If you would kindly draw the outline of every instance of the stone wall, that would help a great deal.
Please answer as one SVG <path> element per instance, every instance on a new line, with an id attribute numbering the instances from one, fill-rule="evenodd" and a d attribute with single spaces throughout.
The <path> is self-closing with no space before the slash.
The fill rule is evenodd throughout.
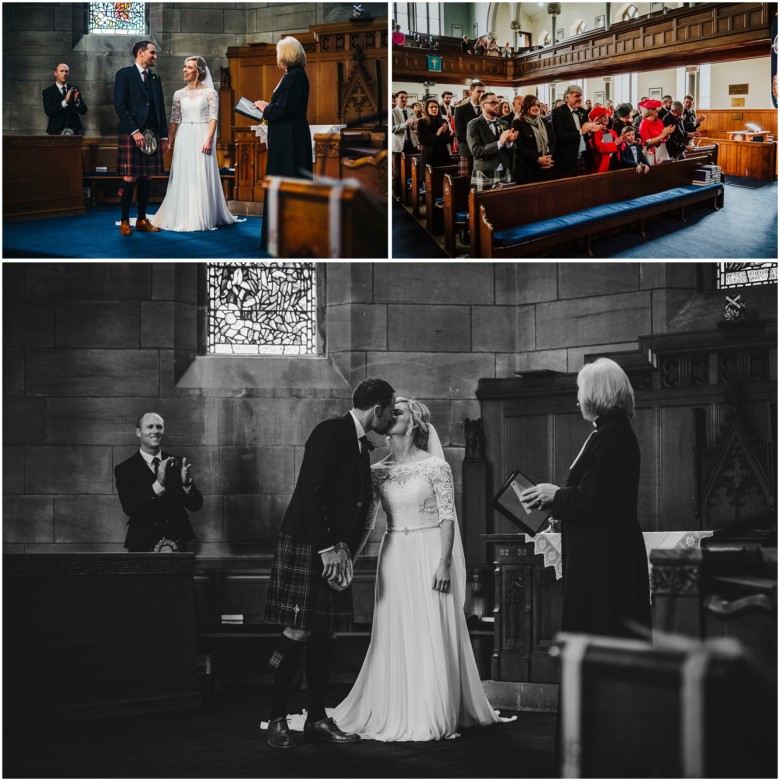
<path id="1" fill-rule="evenodd" d="M 113 108 L 113 84 L 116 71 L 132 63 L 131 45 L 142 36 L 85 35 L 86 3 L 33 3 L 3 3 L 3 132 L 9 134 L 44 134 L 48 121 L 42 107 L 41 91 L 53 83 L 53 70 L 60 61 L 69 64 L 72 82 L 80 88 L 89 109 L 84 121 L 85 135 L 93 137 L 116 135 L 117 118 Z M 218 89 L 220 68 L 227 66 L 226 48 L 254 42 L 277 42 L 284 34 L 305 31 L 312 25 L 343 20 L 350 17 L 352 5 L 347 3 L 274 3 L 199 2 L 195 4 L 175 3 L 148 3 L 148 38 L 154 41 L 159 53 L 157 70 L 163 80 L 167 115 L 173 93 L 184 84 L 181 73 L 184 57 L 199 53 L 206 59 Z M 386 15 L 386 4 L 382 5 L 382 15 Z"/>
<path id="2" fill-rule="evenodd" d="M 695 292 L 697 266 L 684 263 L 328 263 L 319 265 L 326 355 L 317 358 L 198 356 L 198 264 L 134 263 L 3 263 L 4 300 L 3 511 L 5 552 L 122 551 L 126 521 L 114 489 L 113 467 L 136 451 L 135 416 L 154 410 L 166 418 L 166 448 L 189 458 L 206 501 L 194 520 L 201 554 L 268 552 L 294 485 L 307 435 L 319 419 L 348 410 L 352 386 L 367 375 L 388 378 L 400 394 L 413 395 L 428 403 L 455 477 L 458 508 L 461 504 L 461 467 L 465 451 L 464 419 L 481 417 L 475 391 L 480 377 L 511 377 L 515 372 L 547 369 L 566 372 L 579 370 L 586 352 L 636 349 L 638 335 L 660 333 Z M 374 460 L 387 454 L 378 446 Z"/>

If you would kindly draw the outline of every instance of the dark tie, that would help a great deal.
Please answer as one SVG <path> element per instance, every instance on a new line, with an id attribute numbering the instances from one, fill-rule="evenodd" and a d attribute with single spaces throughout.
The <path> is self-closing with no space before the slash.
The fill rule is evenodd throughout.
<path id="1" fill-rule="evenodd" d="M 407 109 L 402 109 L 403 116 L 405 120 L 408 118 L 407 113 Z"/>
<path id="2" fill-rule="evenodd" d="M 498 122 L 494 120 L 495 121 L 490 121 L 490 124 L 494 133 L 497 137 L 499 136 L 498 123 Z"/>
<path id="3" fill-rule="evenodd" d="M 154 471 L 155 477 L 157 476 L 159 464 L 161 463 L 161 459 L 158 457 L 154 457 L 151 463 Z"/>
<path id="4" fill-rule="evenodd" d="M 61 89 L 61 93 L 63 97 L 64 98 L 67 93 L 67 89 L 66 86 L 62 86 Z"/>
<path id="5" fill-rule="evenodd" d="M 142 73 L 142 79 L 145 84 L 147 80 L 147 70 L 144 70 L 140 73 Z"/>

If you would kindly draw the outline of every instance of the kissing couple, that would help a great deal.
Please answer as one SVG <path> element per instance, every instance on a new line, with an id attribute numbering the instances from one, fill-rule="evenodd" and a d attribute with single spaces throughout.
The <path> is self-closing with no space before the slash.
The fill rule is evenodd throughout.
<path id="1" fill-rule="evenodd" d="M 457 735 L 458 728 L 491 724 L 501 720 L 485 698 L 471 647 L 463 609 L 466 583 L 465 561 L 456 515 L 452 475 L 427 407 L 416 400 L 396 396 L 393 386 L 381 379 L 368 378 L 354 388 L 351 411 L 319 423 L 309 436 L 293 495 L 283 519 L 275 554 L 265 612 L 265 620 L 285 626 L 269 662 L 274 678 L 267 737 L 270 747 L 284 749 L 296 746 L 287 719 L 287 698 L 305 645 L 309 705 L 303 731 L 306 739 L 348 744 L 364 738 L 385 741 L 428 741 Z M 372 530 L 380 502 L 388 520 L 378 559 L 371 641 L 361 671 L 349 695 L 328 716 L 325 707 L 335 633 L 350 629 L 353 565 L 360 556 Z M 371 467 L 369 453 L 373 447 L 366 434 L 371 431 L 388 436 L 391 454 Z"/>

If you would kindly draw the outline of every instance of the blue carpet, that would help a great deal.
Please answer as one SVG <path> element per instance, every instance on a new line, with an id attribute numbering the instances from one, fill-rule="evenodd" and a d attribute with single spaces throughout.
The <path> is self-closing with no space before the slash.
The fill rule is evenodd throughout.
<path id="1" fill-rule="evenodd" d="M 167 231 L 152 234 L 135 232 L 129 237 L 120 236 L 117 222 L 120 216 L 118 204 L 92 207 L 82 215 L 59 217 L 18 222 L 3 222 L 3 258 L 99 258 L 122 259 L 210 259 L 215 258 L 246 259 L 269 258 L 268 254 L 260 251 L 260 234 L 262 217 L 249 217 L 243 222 L 209 231 L 180 233 Z M 150 206 L 149 213 L 154 214 L 157 204 Z"/>

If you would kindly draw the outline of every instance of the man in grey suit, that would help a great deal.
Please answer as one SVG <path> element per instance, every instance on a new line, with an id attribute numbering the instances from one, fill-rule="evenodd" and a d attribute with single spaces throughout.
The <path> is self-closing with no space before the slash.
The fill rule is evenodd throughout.
<path id="1" fill-rule="evenodd" d="M 510 183 L 512 179 L 512 154 L 513 144 L 517 137 L 517 131 L 505 128 L 497 122 L 501 106 L 494 92 L 486 92 L 481 96 L 480 104 L 482 112 L 481 116 L 469 122 L 467 128 L 467 142 L 474 159 L 474 167 L 470 186 L 478 191 L 492 187 L 500 183 Z"/>

